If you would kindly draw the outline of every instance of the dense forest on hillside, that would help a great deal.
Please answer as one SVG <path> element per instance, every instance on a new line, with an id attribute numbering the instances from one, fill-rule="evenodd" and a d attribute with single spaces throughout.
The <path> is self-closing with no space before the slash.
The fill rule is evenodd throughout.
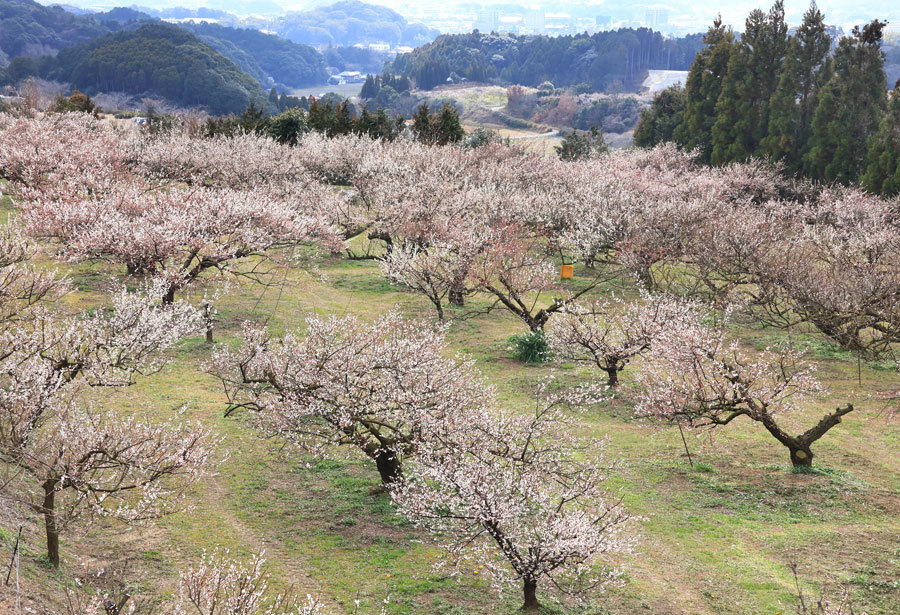
<path id="1" fill-rule="evenodd" d="M 99 36 L 124 29 L 135 29 L 148 22 L 158 22 L 157 17 L 135 9 L 119 7 L 106 12 L 80 16 L 74 15 L 58 7 L 44 7 L 30 0 L 0 0 L 0 48 L 6 55 L 8 60 L 20 56 L 38 57 L 44 55 L 52 55 L 63 48 L 86 42 Z M 242 29 L 206 23 L 190 23 L 178 24 L 195 34 L 202 40 L 265 85 L 277 83 L 292 87 L 301 87 L 324 82 L 327 78 L 324 60 L 314 49 L 251 29 Z"/>
<path id="2" fill-rule="evenodd" d="M 409 53 L 398 56 L 391 67 L 392 72 L 413 78 L 419 88 L 430 89 L 451 80 L 464 79 L 472 81 L 514 84 L 536 87 L 547 80 L 560 88 L 584 84 L 595 90 L 603 90 L 616 81 L 633 91 L 643 79 L 647 69 L 687 70 L 702 45 L 702 36 L 698 34 L 678 39 L 666 39 L 659 33 L 642 28 L 556 37 L 527 35 L 474 33 L 458 35 L 446 35 Z"/>
<path id="3" fill-rule="evenodd" d="M 359 43 L 372 43 L 381 42 L 390 44 L 416 46 L 432 40 L 440 33 L 421 24 L 411 24 L 402 16 L 389 8 L 350 0 L 300 13 L 291 14 L 277 19 L 269 27 L 282 36 L 294 42 L 310 44 L 326 44 L 350 46 Z"/>
<path id="4" fill-rule="evenodd" d="M 41 76 L 74 84 L 86 92 L 119 91 L 134 95 L 157 95 L 181 105 L 203 106 L 213 113 L 241 112 L 253 102 L 258 103 L 265 100 L 265 93 L 255 80 L 194 35 L 178 27 L 164 24 L 150 24 L 133 31 L 110 34 L 68 49 L 53 58 L 42 58 L 39 68 Z"/>
<path id="5" fill-rule="evenodd" d="M 77 16 L 58 7 L 46 7 L 30 0 L 0 0 L 0 65 L 5 64 L 4 57 L 8 60 L 17 56 L 38 56 L 53 53 L 66 46 L 83 42 L 108 32 L 108 28 L 89 16 Z"/>
<path id="6" fill-rule="evenodd" d="M 323 56 L 311 47 L 295 43 L 257 30 L 232 28 L 206 23 L 187 23 L 182 26 L 195 34 L 202 40 L 234 62 L 244 70 L 265 84 L 269 80 L 291 87 L 302 87 L 323 83 L 328 79 Z M 248 63 L 248 71 L 242 63 L 241 58 L 254 62 L 267 78 L 260 79 Z"/>
<path id="7" fill-rule="evenodd" d="M 268 87 L 275 85 L 275 81 L 269 74 L 260 64 L 258 59 L 235 43 L 225 39 L 208 36 L 198 35 L 198 38 L 226 58 L 232 62 L 242 71 L 252 77 L 262 85 Z"/>
<path id="8" fill-rule="evenodd" d="M 156 18 L 145 12 L 134 9 L 136 8 L 121 7 L 117 7 L 105 12 L 89 14 L 91 17 L 100 22 L 109 25 L 113 29 L 118 29 L 117 26 L 127 24 L 130 22 L 149 21 L 156 21 Z"/>
<path id="9" fill-rule="evenodd" d="M 390 52 L 376 51 L 369 48 L 329 46 L 321 50 L 327 66 L 336 68 L 340 71 L 347 70 L 354 70 L 365 73 L 380 73 L 391 57 Z"/>
<path id="10" fill-rule="evenodd" d="M 885 71 L 886 52 L 882 42 L 885 22 L 875 20 L 840 39 L 835 47 L 822 14 L 813 4 L 796 33 L 789 36 L 782 1 L 778 0 L 767 13 L 755 9 L 748 17 L 740 39 L 718 19 L 704 36 L 705 47 L 692 64 L 684 91 L 676 89 L 659 94 L 651 108 L 646 110 L 636 131 L 635 144 L 648 147 L 664 141 L 673 141 L 683 148 L 698 151 L 704 161 L 718 166 L 760 157 L 781 164 L 790 172 L 822 182 L 848 184 L 859 182 L 872 192 L 895 196 L 900 190 L 900 86 L 889 94 Z"/>

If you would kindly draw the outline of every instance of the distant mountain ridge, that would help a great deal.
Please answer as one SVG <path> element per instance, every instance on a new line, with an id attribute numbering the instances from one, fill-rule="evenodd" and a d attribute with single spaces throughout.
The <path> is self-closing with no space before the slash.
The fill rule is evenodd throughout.
<path id="1" fill-rule="evenodd" d="M 343 0 L 327 6 L 318 7 L 307 11 L 289 14 L 271 21 L 268 27 L 283 37 L 295 42 L 316 45 L 336 45 L 351 46 L 355 44 L 386 43 L 392 46 L 404 45 L 415 46 L 429 42 L 438 36 L 439 32 L 422 24 L 409 23 L 403 16 L 389 8 L 354 0 Z"/>

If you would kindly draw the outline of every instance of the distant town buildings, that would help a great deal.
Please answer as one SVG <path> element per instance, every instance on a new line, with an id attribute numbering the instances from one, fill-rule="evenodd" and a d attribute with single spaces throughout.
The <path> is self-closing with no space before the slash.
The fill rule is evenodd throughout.
<path id="1" fill-rule="evenodd" d="M 500 32 L 500 11 L 488 8 L 479 11 L 473 28 L 485 33 L 496 32 Z"/>
<path id="2" fill-rule="evenodd" d="M 510 3 L 501 4 L 449 2 L 445 5 L 422 7 L 409 0 L 402 2 L 402 12 L 408 17 L 448 34 L 467 33 L 477 29 L 480 33 L 501 32 L 527 34 L 568 35 L 618 29 L 647 27 L 669 35 L 680 35 L 698 31 L 683 24 L 677 16 L 673 17 L 670 9 L 661 4 L 637 5 L 633 8 L 620 5 L 572 5 L 564 3 L 534 2 L 521 5 Z"/>
<path id="3" fill-rule="evenodd" d="M 544 32 L 546 25 L 545 13 L 541 10 L 530 10 L 525 14 L 524 24 L 526 31 L 530 33 L 540 34 Z"/>

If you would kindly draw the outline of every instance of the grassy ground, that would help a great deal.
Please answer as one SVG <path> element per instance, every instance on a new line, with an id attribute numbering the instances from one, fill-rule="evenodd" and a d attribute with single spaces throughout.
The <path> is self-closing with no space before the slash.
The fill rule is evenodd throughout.
<path id="1" fill-rule="evenodd" d="M 641 536 L 638 553 L 624 561 L 627 582 L 593 598 L 583 612 L 610 614 L 774 614 L 795 612 L 794 582 L 787 563 L 796 560 L 812 594 L 825 582 L 849 582 L 858 606 L 872 615 L 900 614 L 900 428 L 886 419 L 872 395 L 899 385 L 894 371 L 863 366 L 859 383 L 854 359 L 810 334 L 805 339 L 832 393 L 794 420 L 797 426 L 810 424 L 833 406 L 852 400 L 860 408 L 814 447 L 819 473 L 791 474 L 786 450 L 754 424 L 738 422 L 719 434 L 712 444 L 691 439 L 696 469 L 689 468 L 677 429 L 658 427 L 630 419 L 634 367 L 625 372 L 621 391 L 600 409 L 578 417 L 584 432 L 608 436 L 608 456 L 622 460 L 625 469 L 611 481 L 633 513 L 642 518 L 635 528 Z M 216 473 L 195 490 L 195 511 L 172 516 L 144 529 L 99 522 L 65 533 L 62 545 L 63 573 L 52 572 L 44 559 L 39 525 L 27 524 L 20 571 L 25 603 L 61 603 L 63 584 L 85 566 L 99 566 L 112 559 L 131 558 L 129 574 L 138 595 L 163 596 L 175 589 L 175 570 L 195 562 L 201 551 L 222 544 L 241 554 L 264 550 L 277 585 L 315 594 L 342 613 L 375 612 L 386 597 L 390 614 L 474 615 L 516 612 L 518 595 L 500 598 L 477 573 L 458 580 L 438 576 L 431 567 L 439 552 L 431 541 L 394 513 L 386 495 L 374 491 L 379 479 L 371 464 L 351 455 L 325 461 L 308 459 L 258 435 L 244 417 L 223 418 L 224 398 L 216 382 L 200 369 L 212 350 L 201 339 L 190 339 L 172 352 L 172 362 L 164 371 L 108 398 L 105 403 L 150 416 L 164 416 L 185 404 L 188 416 L 200 420 L 226 438 Z M 292 269 L 284 291 L 237 284 L 219 305 L 217 340 L 226 343 L 235 340 L 242 320 L 267 320 L 276 332 L 301 327 L 312 313 L 355 313 L 370 319 L 396 306 L 407 316 L 433 317 L 426 301 L 385 283 L 374 263 L 331 257 L 321 262 L 320 276 Z M 472 355 L 507 404 L 527 405 L 529 386 L 551 371 L 551 366 L 528 367 L 511 360 L 506 338 L 525 329 L 511 316 L 498 312 L 454 324 L 449 334 L 454 349 Z M 77 266 L 70 273 L 78 287 L 73 308 L 100 302 L 124 272 L 116 268 Z M 781 334 L 747 324 L 738 331 L 751 349 L 769 344 Z M 0 561 L 7 561 L 15 529 L 7 524 L 0 509 Z M 562 365 L 559 379 L 575 383 L 590 374 Z M 13 613 L 11 588 L 2 587 L 0 611 Z"/>
<path id="2" fill-rule="evenodd" d="M 519 146 L 530 152 L 546 155 L 555 155 L 555 149 L 562 141 L 557 128 L 506 116 L 503 112 L 507 103 L 506 88 L 481 84 L 458 84 L 450 86 L 442 86 L 424 93 L 427 99 L 434 102 L 451 98 L 461 107 L 464 126 L 469 131 L 482 127 L 495 130 L 504 138 L 509 137 Z M 604 136 L 612 148 L 630 148 L 633 143 L 633 129 L 620 134 L 608 133 Z M 533 88 L 525 88 L 533 92 Z"/>
<path id="3" fill-rule="evenodd" d="M 466 84 L 443 86 L 424 92 L 429 99 L 452 98 L 467 110 L 479 107 L 484 107 L 492 109 L 500 109 L 507 104 L 507 91 L 505 87 L 480 84 L 476 85 Z"/>

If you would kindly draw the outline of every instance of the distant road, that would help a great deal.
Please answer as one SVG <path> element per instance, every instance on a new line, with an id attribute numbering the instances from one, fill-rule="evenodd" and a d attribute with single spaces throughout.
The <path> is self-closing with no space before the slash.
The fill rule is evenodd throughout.
<path id="1" fill-rule="evenodd" d="M 557 137 L 560 133 L 559 129 L 551 132 L 545 133 L 534 133 L 509 137 L 510 140 L 532 139 Z"/>

